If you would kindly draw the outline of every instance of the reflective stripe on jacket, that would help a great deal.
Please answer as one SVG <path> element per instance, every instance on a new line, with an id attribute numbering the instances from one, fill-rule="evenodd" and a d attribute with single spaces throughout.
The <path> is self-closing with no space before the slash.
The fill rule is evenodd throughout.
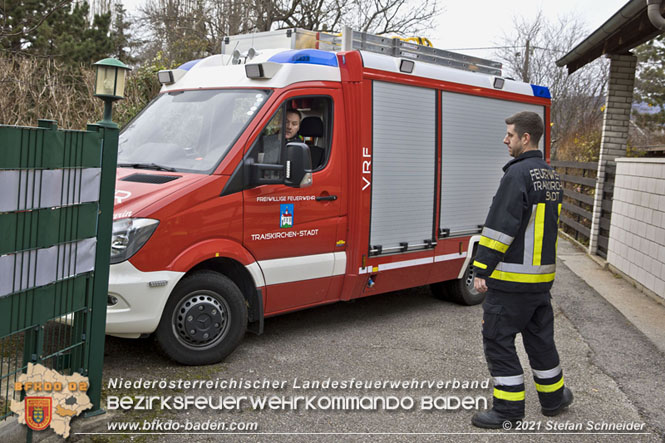
<path id="1" fill-rule="evenodd" d="M 492 203 L 482 232 L 476 257 L 473 264 L 478 277 L 487 279 L 487 286 L 493 289 L 514 292 L 536 292 L 547 291 L 551 288 L 555 275 L 558 223 L 563 195 L 563 188 L 559 176 L 543 159 L 540 151 L 535 150 L 525 152 L 504 166 L 504 174 Z"/>

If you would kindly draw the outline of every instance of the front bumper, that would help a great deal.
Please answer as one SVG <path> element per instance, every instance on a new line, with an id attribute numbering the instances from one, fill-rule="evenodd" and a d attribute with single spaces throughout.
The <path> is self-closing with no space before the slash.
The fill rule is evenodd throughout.
<path id="1" fill-rule="evenodd" d="M 142 272 L 134 267 L 128 260 L 122 263 L 110 265 L 109 285 L 108 296 L 117 298 L 117 303 L 107 306 L 106 334 L 122 337 L 136 338 L 143 334 L 148 334 L 154 332 L 158 325 L 165 305 L 173 289 L 185 273 L 168 271 Z"/>

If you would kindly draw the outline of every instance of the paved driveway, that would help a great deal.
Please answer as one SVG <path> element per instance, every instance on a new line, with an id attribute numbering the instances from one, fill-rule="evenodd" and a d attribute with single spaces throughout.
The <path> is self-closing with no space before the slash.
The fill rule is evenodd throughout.
<path id="1" fill-rule="evenodd" d="M 416 438 L 420 441 L 515 439 L 515 431 L 494 433 L 479 430 L 469 425 L 474 409 L 424 410 L 421 403 L 423 397 L 447 397 L 449 409 L 456 405 L 453 397 L 491 403 L 491 389 L 457 387 L 454 382 L 482 382 L 488 379 L 480 333 L 481 306 L 463 307 L 431 298 L 426 286 L 346 303 L 341 303 L 267 319 L 263 336 L 248 335 L 239 348 L 222 364 L 194 368 L 179 366 L 162 356 L 151 340 L 127 340 L 107 338 L 104 379 L 145 380 L 277 381 L 281 387 L 221 389 L 105 389 L 106 396 L 182 395 L 247 396 L 370 398 L 391 396 L 408 403 L 394 411 L 372 405 L 367 409 L 330 410 L 325 403 L 314 403 L 316 410 L 307 410 L 304 402 L 295 410 L 258 410 L 247 405 L 236 411 L 198 410 L 194 408 L 179 412 L 159 410 L 113 412 L 97 420 L 95 427 L 74 425 L 73 432 L 108 432 L 108 423 L 151 422 L 203 423 L 212 421 L 257 423 L 259 434 L 200 434 L 189 437 L 192 441 L 244 440 L 251 441 L 340 441 L 399 441 Z M 562 264 L 554 288 L 556 338 L 567 384 L 575 392 L 575 402 L 568 412 L 550 421 L 540 414 L 534 385 L 527 384 L 527 420 L 533 420 L 532 430 L 540 432 L 521 438 L 536 441 L 661 441 L 665 433 L 665 401 L 663 394 L 664 356 L 616 310 Z M 364 382 L 403 381 L 425 382 L 425 386 L 335 389 L 328 387 L 305 389 L 304 383 L 328 380 L 342 382 L 353 380 Z M 102 440 L 182 441 L 183 435 L 111 435 L 95 437 Z M 631 426 L 646 434 L 606 435 L 597 431 L 620 425 Z M 450 382 L 447 389 L 428 386 L 427 382 Z M 583 433 L 573 436 L 566 434 L 579 425 Z M 74 440 L 89 439 L 90 435 L 74 434 Z M 519 343 L 521 361 L 528 361 Z M 415 400 L 409 409 L 408 398 Z"/>

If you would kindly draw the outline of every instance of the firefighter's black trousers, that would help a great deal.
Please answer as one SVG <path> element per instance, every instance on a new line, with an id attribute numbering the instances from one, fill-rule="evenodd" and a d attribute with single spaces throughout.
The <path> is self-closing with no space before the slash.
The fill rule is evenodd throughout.
<path id="1" fill-rule="evenodd" d="M 517 333 L 521 333 L 532 371 L 541 406 L 545 409 L 555 409 L 561 404 L 563 389 L 563 377 L 553 335 L 553 314 L 550 291 L 537 293 L 508 293 L 489 289 L 483 307 L 484 312 L 482 333 L 485 354 L 490 373 L 494 379 L 494 409 L 510 417 L 523 417 L 525 392 L 523 370 L 516 352 L 514 341 Z"/>

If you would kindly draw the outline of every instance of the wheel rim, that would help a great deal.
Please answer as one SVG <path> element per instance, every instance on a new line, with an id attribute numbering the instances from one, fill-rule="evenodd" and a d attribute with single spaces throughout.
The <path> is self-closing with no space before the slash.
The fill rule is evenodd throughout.
<path id="1" fill-rule="evenodd" d="M 474 282 L 475 275 L 474 268 L 471 264 L 469 264 L 466 271 L 464 276 L 464 280 L 465 286 L 468 292 L 474 295 L 479 294 L 479 292 L 475 289 Z"/>
<path id="2" fill-rule="evenodd" d="M 172 319 L 173 332 L 178 341 L 187 348 L 195 350 L 202 350 L 214 347 L 227 335 L 230 324 L 230 308 L 227 302 L 215 292 L 207 290 L 200 290 L 189 294 L 181 300 L 174 311 Z"/>

